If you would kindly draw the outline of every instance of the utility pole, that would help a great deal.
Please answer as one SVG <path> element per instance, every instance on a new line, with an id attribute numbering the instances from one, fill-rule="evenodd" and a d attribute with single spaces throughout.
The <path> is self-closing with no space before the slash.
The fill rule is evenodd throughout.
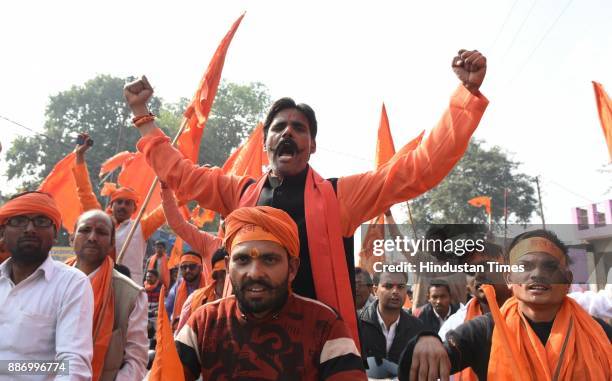
<path id="1" fill-rule="evenodd" d="M 539 181 L 539 176 L 536 176 L 535 179 L 537 189 L 539 204 L 540 212 L 542 221 L 542 225 L 543 229 L 546 229 L 545 220 L 543 209 L 542 201 L 541 196 Z"/>

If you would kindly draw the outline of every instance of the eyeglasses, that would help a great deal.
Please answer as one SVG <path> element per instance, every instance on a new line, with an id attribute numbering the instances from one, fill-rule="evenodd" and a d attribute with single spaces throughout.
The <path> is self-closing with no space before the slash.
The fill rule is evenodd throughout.
<path id="1" fill-rule="evenodd" d="M 196 264 L 183 264 L 185 265 L 180 265 L 180 269 L 184 271 L 189 270 L 193 271 L 194 270 L 200 265 Z"/>
<path id="2" fill-rule="evenodd" d="M 42 216 L 37 216 L 32 218 L 25 216 L 16 216 L 8 219 L 6 223 L 8 226 L 15 227 L 26 227 L 29 223 L 31 221 L 34 227 L 40 228 L 44 228 L 49 227 L 53 225 L 53 221 L 46 217 Z"/>

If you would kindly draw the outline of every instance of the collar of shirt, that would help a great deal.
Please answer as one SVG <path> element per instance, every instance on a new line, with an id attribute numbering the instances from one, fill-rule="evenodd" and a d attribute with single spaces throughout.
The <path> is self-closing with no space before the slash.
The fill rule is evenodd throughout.
<path id="1" fill-rule="evenodd" d="M 401 315 L 397 317 L 397 320 L 393 322 L 390 326 L 388 330 L 387 329 L 383 319 L 377 305 L 376 310 L 378 321 L 382 329 L 383 334 L 386 340 L 386 350 L 388 354 L 394 339 L 396 331 Z"/>
<path id="2" fill-rule="evenodd" d="M 432 309 L 435 315 L 442 323 L 448 319 L 451 314 L 451 306 L 449 305 L 448 311 L 445 317 L 444 318 L 440 317 L 440 316 L 437 312 L 433 307 L 432 305 Z"/>
<path id="3" fill-rule="evenodd" d="M 49 254 L 46 259 L 27 279 L 29 279 L 37 273 L 42 272 L 46 280 L 50 281 L 53 275 L 54 271 L 53 260 Z M 5 262 L 0 265 L 0 279 L 7 278 L 12 281 L 10 278 L 10 275 L 12 267 L 12 258 L 8 258 Z"/>

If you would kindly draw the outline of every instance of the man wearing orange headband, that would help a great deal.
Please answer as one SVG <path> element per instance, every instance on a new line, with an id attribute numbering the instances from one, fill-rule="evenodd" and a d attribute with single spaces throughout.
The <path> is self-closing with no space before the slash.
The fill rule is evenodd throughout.
<path id="1" fill-rule="evenodd" d="M 386 164 L 374 171 L 333 179 L 325 179 L 309 166 L 310 156 L 316 152 L 317 121 L 313 109 L 306 104 L 296 104 L 292 98 L 281 98 L 274 103 L 266 116 L 264 126 L 264 145 L 271 167 L 268 172 L 258 179 L 224 174 L 221 168 L 196 167 L 170 144 L 169 140 L 150 117 L 137 127 L 143 137 L 138 143 L 138 149 L 145 154 L 148 164 L 156 173 L 177 195 L 179 199 L 196 200 L 204 208 L 226 215 L 243 206 L 267 205 L 285 210 L 298 225 L 300 237 L 300 258 L 302 265 L 292 286 L 295 293 L 319 300 L 337 309 L 357 339 L 357 325 L 353 294 L 354 274 L 353 234 L 361 224 L 386 211 L 393 205 L 413 198 L 436 186 L 450 171 L 462 156 L 489 102 L 479 91 L 486 73 L 486 58 L 477 51 L 460 50 L 452 61 L 452 69 L 463 84 L 455 92 L 440 122 L 416 148 L 402 149 Z M 123 93 L 136 118 L 148 115 L 147 102 L 154 92 L 146 77 L 126 85 Z M 351 131 L 349 127 L 346 141 L 340 143 L 349 144 Z"/>
<path id="2" fill-rule="evenodd" d="M 11 198 L 0 209 L 0 230 L 5 247 L 12 255 L 0 267 L 0 359 L 9 360 L 67 361 L 62 364 L 70 375 L 70 380 L 91 380 L 93 295 L 88 279 L 82 272 L 52 259 L 49 254 L 61 225 L 61 215 L 53 199 L 49 194 L 38 192 L 27 192 Z M 28 378 L 37 380 L 64 379 L 48 375 Z"/>
<path id="3" fill-rule="evenodd" d="M 226 270 L 225 257 L 228 255 L 226 249 L 222 247 L 213 254 L 211 261 L 212 269 L 210 278 L 207 286 L 195 290 L 187 299 L 183 305 L 180 316 L 179 322 L 176 330 L 179 331 L 185 325 L 192 313 L 199 307 L 205 304 L 219 299 L 223 296 L 224 286 L 226 275 Z"/>
<path id="4" fill-rule="evenodd" d="M 221 299 L 198 308 L 175 338 L 186 380 L 195 380 L 201 373 L 202 379 L 323 380 L 367 380 L 359 353 L 345 323 L 335 311 L 323 303 L 291 293 L 290 284 L 295 278 L 300 263 L 298 229 L 289 215 L 281 210 L 265 206 L 238 208 L 225 219 L 225 248 L 230 255 L 225 261 L 235 295 Z"/>
<path id="5" fill-rule="evenodd" d="M 142 284 L 144 279 L 143 272 L 143 264 L 147 246 L 147 240 L 159 227 L 165 223 L 165 218 L 161 206 L 140 220 L 140 229 L 136 229 L 122 260 L 122 264 L 126 265 L 130 270 L 131 278 L 136 284 Z M 131 218 L 137 210 L 139 199 L 138 194 L 130 188 L 120 187 L 109 192 L 110 202 L 108 209 L 116 225 L 115 230 L 115 253 L 119 253 L 125 241 L 132 226 L 136 222 Z M 75 147 L 76 161 L 73 173 L 77 186 L 78 195 L 83 211 L 102 208 L 93 192 L 85 159 L 85 153 L 92 146 L 88 144 L 90 139 L 88 135 L 83 133 L 82 135 L 84 143 Z"/>
<path id="6" fill-rule="evenodd" d="M 92 365 L 94 381 L 117 380 L 140 380 L 145 376 L 148 359 L 147 320 L 147 298 L 143 289 L 130 279 L 114 269 L 114 263 L 110 255 L 114 247 L 114 225 L 109 215 L 102 210 L 91 210 L 81 215 L 76 222 L 74 233 L 69 239 L 77 257 L 69 262 L 88 276 L 94 293 L 93 336 L 94 351 Z"/>
<path id="7" fill-rule="evenodd" d="M 189 251 L 181 254 L 179 269 L 180 269 L 181 277 L 173 286 L 169 292 L 165 302 L 166 311 L 171 311 L 171 319 L 173 330 L 177 327 L 183 305 L 187 299 L 195 290 L 206 286 L 206 280 L 202 272 L 203 268 L 203 263 L 200 254 L 193 251 Z"/>
<path id="8" fill-rule="evenodd" d="M 569 266 L 569 258 L 566 247 L 554 233 L 544 230 L 536 230 L 518 235 L 509 246 L 509 264 L 518 266 L 507 277 L 506 281 L 514 296 L 507 300 L 500 311 L 493 286 L 483 285 L 491 312 L 467 322 L 448 333 L 444 345 L 437 336 L 423 336 L 410 343 L 400 366 L 403 372 L 399 380 L 430 380 L 439 377 L 443 380 L 448 380 L 448 374 L 470 367 L 480 380 L 525 381 L 529 380 L 546 381 L 556 380 L 565 381 L 578 380 L 601 381 L 611 380 L 612 374 L 612 331 L 606 323 L 591 316 L 566 294 L 573 279 Z"/>

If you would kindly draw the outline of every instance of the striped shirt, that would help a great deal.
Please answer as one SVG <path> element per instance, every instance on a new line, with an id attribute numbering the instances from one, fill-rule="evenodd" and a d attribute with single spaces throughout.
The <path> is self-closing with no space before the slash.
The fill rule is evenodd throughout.
<path id="1" fill-rule="evenodd" d="M 312 380 L 367 380 L 360 355 L 347 327 L 336 312 L 326 305 L 314 300 L 291 294 L 283 308 L 278 313 L 261 320 L 248 319 L 240 312 L 234 296 L 218 300 L 197 309 L 175 338 L 179 356 L 184 367 L 195 376 L 201 373 L 203 379 Z"/>

